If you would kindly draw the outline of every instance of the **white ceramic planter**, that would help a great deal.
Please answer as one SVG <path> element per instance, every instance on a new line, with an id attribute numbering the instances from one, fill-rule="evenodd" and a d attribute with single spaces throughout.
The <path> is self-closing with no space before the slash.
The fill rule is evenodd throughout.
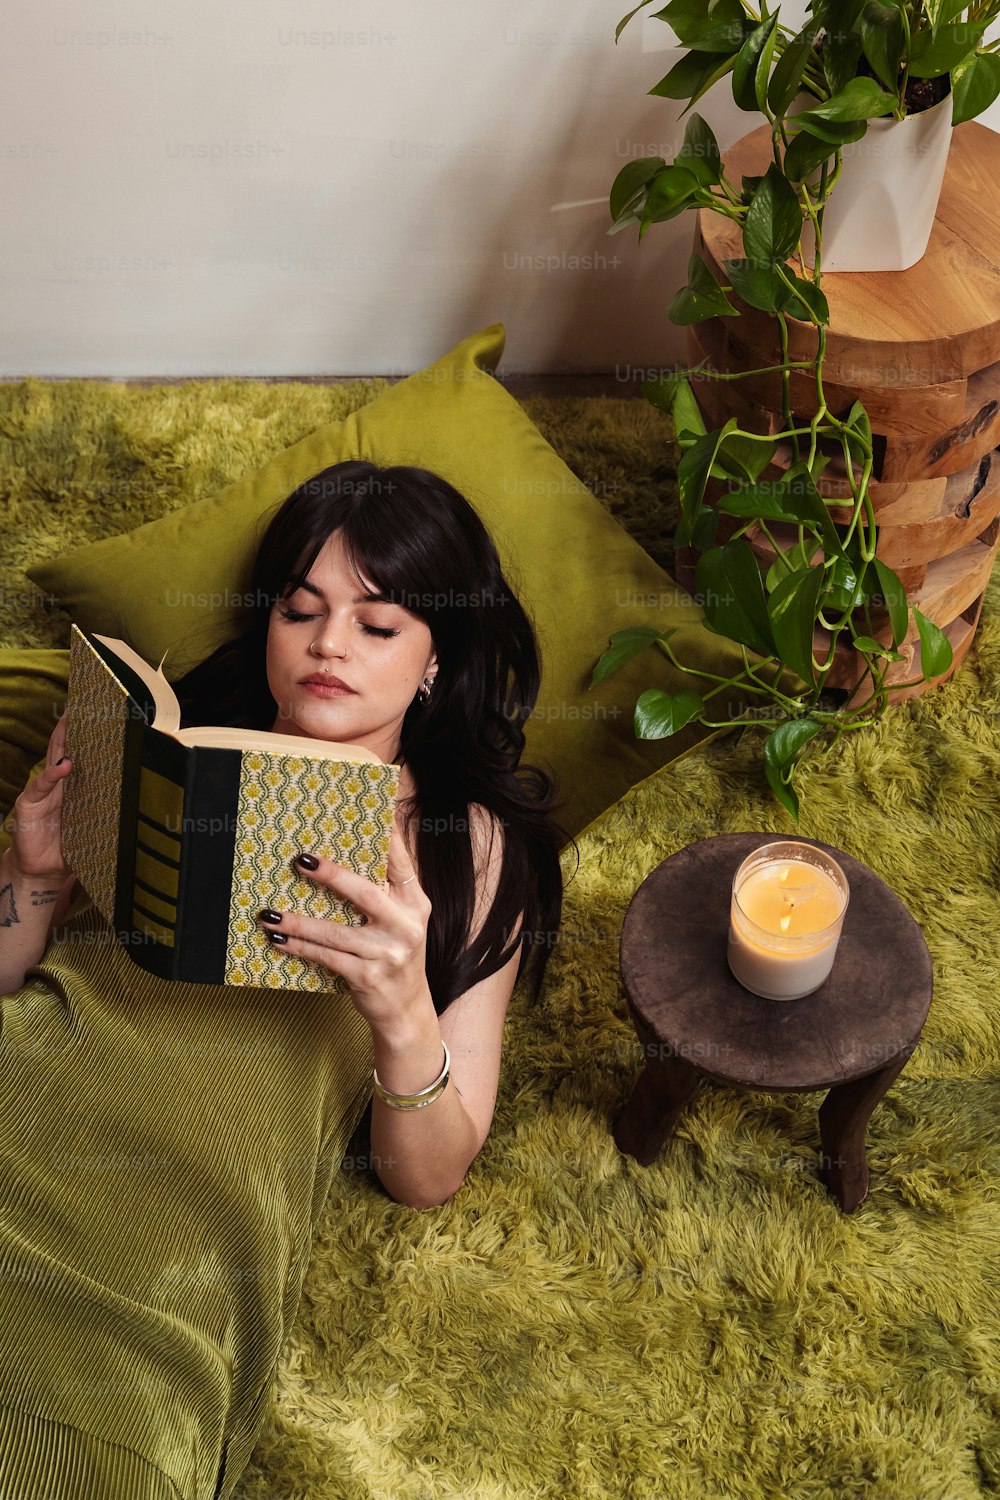
<path id="1" fill-rule="evenodd" d="M 918 262 L 927 248 L 946 168 L 952 133 L 952 100 L 950 92 L 931 109 L 896 120 L 884 117 L 869 121 L 865 137 L 842 148 L 843 168 L 823 214 L 822 272 L 904 270 Z M 804 225 L 802 243 L 806 265 L 813 265 L 814 239 L 811 224 Z"/>

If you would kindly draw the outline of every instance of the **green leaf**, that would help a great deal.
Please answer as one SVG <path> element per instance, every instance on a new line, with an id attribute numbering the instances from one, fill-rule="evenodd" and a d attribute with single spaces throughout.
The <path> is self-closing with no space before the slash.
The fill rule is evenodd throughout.
<path id="1" fill-rule="evenodd" d="M 624 214 L 609 227 L 606 232 L 609 237 L 620 233 L 634 224 L 639 224 L 641 220 L 639 212 L 630 211 Z"/>
<path id="2" fill-rule="evenodd" d="M 708 505 L 702 507 L 696 515 L 690 530 L 690 544 L 700 551 L 705 551 L 714 544 L 719 520 L 719 513 L 714 506 Z"/>
<path id="3" fill-rule="evenodd" d="M 733 60 L 730 52 L 710 53 L 691 52 L 684 55 L 660 82 L 648 91 L 649 95 L 689 101 L 687 108 L 694 104 L 712 84 L 728 72 Z"/>
<path id="4" fill-rule="evenodd" d="M 703 697 L 692 690 L 683 690 L 673 695 L 657 689 L 651 689 L 642 693 L 636 703 L 634 717 L 634 732 L 638 739 L 660 739 L 673 735 L 704 711 L 705 705 Z"/>
<path id="5" fill-rule="evenodd" d="M 653 179 L 648 189 L 640 225 L 640 240 L 652 223 L 668 220 L 682 212 L 701 190 L 701 186 L 695 177 L 685 168 L 675 165 L 669 165 Z"/>
<path id="6" fill-rule="evenodd" d="M 785 310 L 792 316 L 808 321 L 813 320 L 819 324 L 829 325 L 830 319 L 829 306 L 825 295 L 821 289 L 814 281 L 801 278 L 796 275 L 794 279 L 797 296 L 789 299 Z"/>
<path id="7" fill-rule="evenodd" d="M 800 130 L 792 136 L 783 159 L 783 167 L 786 176 L 794 183 L 803 181 L 825 161 L 832 158 L 839 145 L 817 137 L 814 133 L 804 130 Z"/>
<path id="8" fill-rule="evenodd" d="M 828 33 L 822 49 L 823 72 L 831 95 L 838 93 L 858 71 L 858 63 L 862 53 L 862 44 L 859 36 L 845 25 L 838 32 Z"/>
<path id="9" fill-rule="evenodd" d="M 831 40 L 842 34 L 849 34 L 856 29 L 865 0 L 818 0 L 809 0 L 805 9 L 814 13 L 826 33 L 823 45 L 823 53 Z"/>
<path id="10" fill-rule="evenodd" d="M 770 441 L 764 442 L 735 431 L 721 443 L 717 455 L 716 466 L 725 476 L 747 481 L 754 482 L 771 461 L 776 450 L 776 444 Z"/>
<path id="11" fill-rule="evenodd" d="M 856 461 L 863 464 L 872 451 L 872 431 L 869 416 L 863 404 L 859 401 L 855 401 L 845 419 L 846 433 L 845 433 L 852 456 Z"/>
<path id="12" fill-rule="evenodd" d="M 643 395 L 655 408 L 671 414 L 678 386 L 686 380 L 686 373 L 682 368 L 645 380 L 641 387 Z"/>
<path id="13" fill-rule="evenodd" d="M 804 128 L 810 128 L 815 123 L 849 123 L 863 121 L 892 112 L 896 105 L 896 98 L 882 89 L 875 79 L 867 77 L 855 77 L 848 82 L 843 89 L 826 101 L 795 116 L 796 122 Z"/>
<path id="14" fill-rule="evenodd" d="M 810 566 L 813 558 L 820 549 L 819 539 L 811 535 L 803 538 L 802 543 L 797 543 L 778 557 L 768 570 L 765 579 L 765 588 L 768 594 L 772 594 L 783 578 L 789 575 L 789 569 L 782 557 L 793 566 L 804 568 Z"/>
<path id="15" fill-rule="evenodd" d="M 669 23 L 682 47 L 690 49 L 697 45 L 697 38 L 710 27 L 734 27 L 746 19 L 744 8 L 737 0 L 703 0 L 669 0 L 663 8 L 654 13 L 655 17 Z"/>
<path id="16" fill-rule="evenodd" d="M 611 188 L 609 204 L 612 218 L 617 220 L 623 212 L 661 171 L 665 170 L 667 165 L 663 157 L 644 157 L 627 162 L 617 175 Z"/>
<path id="17" fill-rule="evenodd" d="M 812 17 L 797 35 L 784 45 L 784 49 L 773 71 L 767 92 L 767 102 L 775 115 L 783 116 L 798 92 L 806 65 L 813 51 L 813 43 L 822 23 L 818 17 Z"/>
<path id="18" fill-rule="evenodd" d="M 815 519 L 812 506 L 803 496 L 801 486 L 786 479 L 763 481 L 736 491 L 727 491 L 715 502 L 723 513 L 742 518 L 755 517 L 789 523 L 812 523 Z"/>
<path id="19" fill-rule="evenodd" d="M 929 78 L 949 73 L 971 53 L 975 51 L 982 40 L 985 27 L 967 24 L 941 26 L 935 33 L 928 29 L 920 30 L 912 37 L 909 61 L 909 75 L 915 78 Z"/>
<path id="20" fill-rule="evenodd" d="M 845 555 L 835 558 L 834 565 L 825 572 L 825 585 L 822 602 L 825 610 L 835 610 L 842 614 L 861 604 L 865 598 L 864 575 L 855 570 L 855 565 Z"/>
<path id="21" fill-rule="evenodd" d="M 905 637 L 908 624 L 909 608 L 905 590 L 897 574 L 876 557 L 872 562 L 878 581 L 879 594 L 868 594 L 869 602 L 883 601 L 889 614 L 893 647 L 898 646 Z"/>
<path id="22" fill-rule="evenodd" d="M 812 664 L 812 643 L 820 591 L 823 585 L 823 569 L 817 566 L 787 574 L 772 592 L 767 602 L 773 637 L 781 660 L 809 685 L 814 681 L 815 670 Z"/>
<path id="23" fill-rule="evenodd" d="M 840 539 L 835 525 L 830 518 L 829 509 L 819 491 L 807 462 L 803 459 L 791 467 L 785 477 L 794 503 L 795 517 L 799 522 L 819 529 L 822 539 L 824 555 L 828 558 L 842 553 Z"/>
<path id="24" fill-rule="evenodd" d="M 687 123 L 683 144 L 675 161 L 690 171 L 705 187 L 720 182 L 722 175 L 722 159 L 716 138 L 708 123 L 697 113 L 693 113 Z"/>
<path id="25" fill-rule="evenodd" d="M 939 677 L 951 667 L 953 659 L 953 652 L 951 644 L 944 632 L 914 607 L 913 612 L 921 644 L 921 667 L 923 676 L 928 679 Z"/>
<path id="26" fill-rule="evenodd" d="M 734 64 L 732 85 L 734 101 L 741 110 L 751 112 L 760 109 L 756 89 L 756 79 L 759 65 L 763 63 L 765 77 L 774 45 L 777 23 L 777 14 L 768 19 L 764 19 L 753 29 L 741 48 Z M 770 53 L 766 51 L 770 41 Z"/>
<path id="27" fill-rule="evenodd" d="M 927 4 L 925 8 L 930 18 L 932 27 L 935 31 L 941 26 L 957 19 L 968 8 L 969 0 L 943 0 L 937 4 Z"/>
<path id="28" fill-rule="evenodd" d="M 773 313 L 783 307 L 789 294 L 787 288 L 781 280 L 772 262 L 758 263 L 743 259 L 725 261 L 724 266 L 734 292 L 751 306 Z"/>
<path id="29" fill-rule="evenodd" d="M 754 95 L 758 112 L 767 115 L 767 95 L 772 66 L 776 51 L 779 33 L 776 26 L 766 40 L 758 61 L 754 79 Z M 766 17 L 766 8 L 762 0 L 762 19 Z M 774 18 L 777 22 L 778 10 L 774 11 Z"/>
<path id="30" fill-rule="evenodd" d="M 659 632 L 651 627 L 640 626 L 627 628 L 614 632 L 610 638 L 610 645 L 603 653 L 593 670 L 590 686 L 593 687 L 617 671 L 640 652 L 659 640 L 666 640 L 674 631 Z"/>
<path id="31" fill-rule="evenodd" d="M 715 22 L 694 33 L 688 44 L 692 50 L 704 53 L 713 53 L 728 51 L 735 57 L 754 28 L 754 23 L 741 16 L 740 20 Z"/>
<path id="32" fill-rule="evenodd" d="M 855 400 L 845 420 L 845 425 L 860 432 L 869 445 L 872 437 L 872 430 L 868 413 L 863 403 L 859 400 Z"/>
<path id="33" fill-rule="evenodd" d="M 852 643 L 854 648 L 867 654 L 880 656 L 890 661 L 904 660 L 902 653 L 891 649 L 872 637 L 864 635 L 855 636 Z"/>
<path id="34" fill-rule="evenodd" d="M 952 124 L 956 125 L 977 117 L 1000 95 L 1000 58 L 994 53 L 975 53 L 954 68 L 951 75 L 953 102 Z"/>
<path id="35" fill-rule="evenodd" d="M 651 0 L 640 0 L 639 4 L 618 22 L 614 36 L 616 45 L 624 28 L 633 17 L 648 4 L 651 3 Z"/>
<path id="36" fill-rule="evenodd" d="M 704 435 L 684 453 L 677 468 L 677 481 L 682 514 L 690 523 L 702 501 L 706 484 L 720 443 L 737 425 L 735 418 L 730 418 L 723 428 Z"/>
<path id="37" fill-rule="evenodd" d="M 796 124 L 802 123 L 802 128 L 792 141 L 789 150 L 799 137 L 807 134 L 834 147 L 840 146 L 863 138 L 867 131 L 867 121 L 838 122 L 821 119 L 806 119 L 804 113 L 795 117 Z"/>
<path id="38" fill-rule="evenodd" d="M 761 518 L 771 520 L 785 521 L 794 519 L 786 511 L 784 502 L 787 495 L 787 483 L 783 480 L 766 481 L 723 493 L 716 502 L 717 507 L 722 513 L 740 518 Z"/>
<path id="39" fill-rule="evenodd" d="M 760 571 L 753 553 L 744 538 L 737 538 L 720 547 L 710 549 L 699 558 L 695 571 L 696 591 L 704 611 L 706 622 L 711 629 L 765 655 L 774 655 L 774 645 Z"/>
<path id="40" fill-rule="evenodd" d="M 689 381 L 683 380 L 677 387 L 672 406 L 672 414 L 676 436 L 686 432 L 693 433 L 696 437 L 705 435 L 706 429 L 702 415 Z"/>
<path id="41" fill-rule="evenodd" d="M 703 321 L 714 316 L 738 316 L 739 312 L 729 301 L 708 267 L 696 253 L 690 257 L 688 268 L 689 284 L 677 291 L 668 308 L 668 316 L 674 324 L 683 325 Z"/>
<path id="42" fill-rule="evenodd" d="M 799 758 L 804 747 L 821 729 L 821 724 L 808 715 L 786 719 L 771 732 L 765 745 L 765 763 L 770 762 L 776 770 L 786 774 Z"/>
<path id="43" fill-rule="evenodd" d="M 784 261 L 797 249 L 802 225 L 802 211 L 797 194 L 778 166 L 772 162 L 758 187 L 747 213 L 743 228 L 743 243 L 747 259 L 754 261 Z"/>
<path id="44" fill-rule="evenodd" d="M 792 777 L 806 745 L 822 728 L 816 720 L 806 717 L 788 720 L 772 730 L 764 744 L 764 765 L 768 782 L 775 795 L 797 822 L 799 806 L 797 794 L 791 784 Z"/>
<path id="45" fill-rule="evenodd" d="M 897 91 L 905 45 L 902 18 L 898 6 L 882 4 L 880 0 L 869 0 L 863 10 L 859 24 L 859 33 L 864 53 L 876 76 L 890 91 Z"/>

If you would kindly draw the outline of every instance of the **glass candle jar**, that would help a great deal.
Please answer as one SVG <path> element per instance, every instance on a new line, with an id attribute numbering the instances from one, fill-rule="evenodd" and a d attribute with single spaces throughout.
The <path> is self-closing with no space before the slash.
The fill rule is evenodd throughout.
<path id="1" fill-rule="evenodd" d="M 811 993 L 822 985 L 832 970 L 849 897 L 849 885 L 842 869 L 832 857 L 810 844 L 791 840 L 766 843 L 744 859 L 735 874 L 732 889 L 728 949 L 729 966 L 736 979 L 750 992 L 772 1000 L 795 1000 Z"/>

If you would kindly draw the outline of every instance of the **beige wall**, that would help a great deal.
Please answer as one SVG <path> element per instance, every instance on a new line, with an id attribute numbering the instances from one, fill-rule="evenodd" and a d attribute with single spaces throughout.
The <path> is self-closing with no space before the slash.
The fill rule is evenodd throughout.
<path id="1" fill-rule="evenodd" d="M 627 0 L 384 0 L 376 6 L 356 0 L 135 0 L 131 3 L 51 1 L 8 9 L 0 74 L 0 165 L 5 233 L 0 238 L 0 375 L 400 374 L 434 358 L 460 336 L 491 321 L 507 323 L 506 371 L 613 371 L 623 384 L 682 356 L 682 338 L 666 319 L 666 306 L 684 277 L 692 227 L 690 216 L 656 228 L 639 248 L 634 233 L 607 238 L 607 192 L 629 156 L 674 153 L 684 134 L 675 103 L 645 96 L 676 58 L 664 23 L 636 18 L 616 48 L 612 37 Z M 724 81 L 698 106 L 726 146 L 747 128 Z"/>

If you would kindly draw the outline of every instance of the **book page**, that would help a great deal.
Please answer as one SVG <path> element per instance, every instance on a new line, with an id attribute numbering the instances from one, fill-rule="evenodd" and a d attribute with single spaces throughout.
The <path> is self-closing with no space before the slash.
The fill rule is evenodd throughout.
<path id="1" fill-rule="evenodd" d="M 155 704 L 152 722 L 156 728 L 166 733 L 174 732 L 180 724 L 180 710 L 177 698 L 162 672 L 162 664 L 155 670 L 136 652 L 120 638 L 111 638 L 94 632 L 93 639 L 100 642 L 127 664 L 145 684 Z"/>
<path id="2" fill-rule="evenodd" d="M 271 755 L 284 751 L 310 759 L 382 764 L 380 758 L 366 746 L 346 744 L 277 732 L 222 726 L 198 726 L 172 731 L 172 737 L 185 744 L 217 748 L 232 748 L 244 750 L 260 750 Z"/>

